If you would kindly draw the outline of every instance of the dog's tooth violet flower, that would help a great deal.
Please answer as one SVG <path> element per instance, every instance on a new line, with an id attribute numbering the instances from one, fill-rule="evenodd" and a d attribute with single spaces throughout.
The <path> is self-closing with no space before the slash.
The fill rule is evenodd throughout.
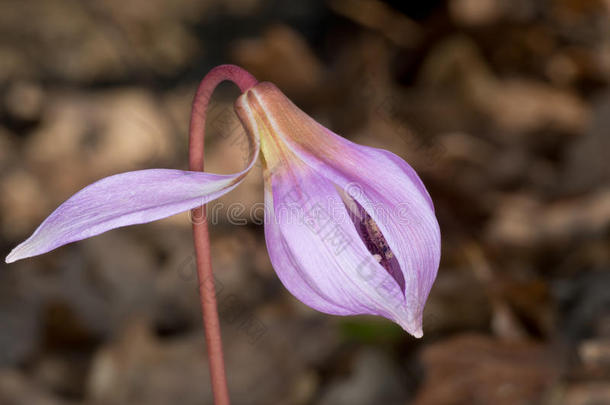
<path id="1" fill-rule="evenodd" d="M 419 178 L 408 164 L 390 152 L 355 144 L 331 132 L 299 109 L 272 83 L 260 83 L 240 96 L 236 104 L 236 110 L 248 133 L 260 139 L 265 179 L 265 231 L 267 246 L 273 266 L 286 288 L 304 303 L 320 311 L 338 315 L 369 314 L 381 315 L 398 323 L 416 338 L 422 335 L 421 327 L 423 307 L 436 275 L 440 254 L 440 234 L 431 199 Z"/>
<path id="2" fill-rule="evenodd" d="M 108 177 L 90 185 L 74 195 L 53 212 L 28 239 L 14 249 L 5 260 L 10 262 L 44 253 L 68 243 L 96 235 L 111 229 L 155 220 L 196 208 L 230 191 L 240 183 L 253 166 L 261 151 L 265 180 L 265 237 L 272 264 L 285 287 L 302 302 L 320 311 L 338 315 L 375 314 L 393 320 L 414 336 L 421 337 L 423 307 L 436 276 L 440 255 L 440 234 L 431 199 L 419 177 L 405 161 L 387 151 L 355 144 L 335 134 L 315 121 L 297 107 L 272 83 L 254 84 L 238 98 L 235 108 L 253 146 L 249 165 L 242 171 L 232 175 L 220 175 L 203 172 L 155 169 L 130 172 Z"/>

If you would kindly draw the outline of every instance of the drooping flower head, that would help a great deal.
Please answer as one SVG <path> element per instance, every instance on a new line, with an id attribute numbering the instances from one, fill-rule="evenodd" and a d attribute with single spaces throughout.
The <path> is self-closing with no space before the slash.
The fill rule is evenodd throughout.
<path id="1" fill-rule="evenodd" d="M 203 172 L 155 169 L 123 173 L 103 179 L 81 190 L 56 209 L 27 240 L 15 248 L 5 259 L 9 262 L 44 253 L 67 243 L 93 236 L 114 228 L 156 220 L 198 207 L 232 190 L 243 180 L 261 154 L 265 180 L 265 238 L 272 265 L 285 287 L 302 302 L 322 312 L 339 315 L 374 314 L 393 320 L 414 336 L 421 337 L 423 308 L 437 272 L 440 255 L 440 234 L 431 198 L 414 170 L 402 159 L 388 151 L 355 144 L 328 130 L 299 109 L 274 84 L 263 82 L 246 89 L 236 102 L 235 108 L 253 146 L 249 164 L 243 171 L 228 176 Z"/>

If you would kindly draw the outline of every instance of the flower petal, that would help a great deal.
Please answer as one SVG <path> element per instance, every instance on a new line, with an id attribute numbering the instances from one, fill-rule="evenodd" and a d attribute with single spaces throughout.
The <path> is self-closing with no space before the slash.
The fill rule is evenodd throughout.
<path id="1" fill-rule="evenodd" d="M 339 187 L 365 210 L 381 233 L 398 263 L 404 279 L 404 303 L 407 320 L 397 321 L 402 325 L 409 324 L 407 331 L 418 330 L 417 321 L 421 322 L 424 305 L 436 275 L 440 259 L 440 231 L 430 196 L 414 170 L 404 161 L 390 152 L 355 144 L 329 131 L 299 109 L 271 83 L 260 83 L 238 99 L 238 107 L 250 114 L 238 113 L 249 129 L 262 131 L 263 153 L 271 171 L 280 171 L 288 159 L 301 161 L 320 177 L 326 179 Z M 400 284 L 400 277 L 395 277 L 396 282 Z M 273 145 L 265 149 L 265 144 Z"/>
<path id="2" fill-rule="evenodd" d="M 362 206 L 379 228 L 402 270 L 405 281 L 406 304 L 412 306 L 413 316 L 422 316 L 424 305 L 436 277 L 440 259 L 440 230 L 429 195 L 421 192 L 422 182 L 412 180 L 416 174 L 405 162 L 389 152 L 359 145 L 350 144 L 346 157 L 332 161 L 325 160 L 304 150 L 299 151 L 297 155 L 311 166 L 319 174 L 333 181 Z"/>
<path id="3" fill-rule="evenodd" d="M 308 166 L 296 163 L 270 173 L 268 179 L 271 190 L 266 192 L 266 204 L 265 235 L 272 264 L 285 287 L 300 300 L 315 309 L 328 313 L 342 315 L 370 314 L 383 316 L 396 322 L 414 336 L 422 336 L 420 314 L 411 312 L 412 308 L 405 304 L 405 296 L 399 284 L 373 257 L 358 234 L 345 205 L 333 182 L 321 176 Z"/>
<path id="4" fill-rule="evenodd" d="M 75 194 L 55 210 L 28 239 L 16 247 L 5 259 L 6 263 L 45 253 L 65 244 L 97 235 L 112 229 L 135 224 L 146 223 L 196 208 L 229 192 L 241 182 L 252 167 L 258 157 L 259 143 L 255 140 L 256 146 L 249 164 L 243 171 L 228 175 L 166 169 L 153 169 L 128 172 L 108 177 L 91 184 Z"/>

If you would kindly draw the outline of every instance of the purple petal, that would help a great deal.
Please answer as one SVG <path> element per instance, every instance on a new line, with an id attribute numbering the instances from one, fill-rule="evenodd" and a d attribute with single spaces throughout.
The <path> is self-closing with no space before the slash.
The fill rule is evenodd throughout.
<path id="1" fill-rule="evenodd" d="M 265 182 L 265 227 L 264 227 L 266 242 L 272 264 L 284 286 L 296 297 L 311 307 L 323 312 L 338 315 L 348 315 L 354 313 L 350 309 L 341 306 L 317 287 L 315 278 L 302 269 L 299 250 L 288 244 L 281 231 L 279 222 L 275 214 L 273 195 L 269 182 Z"/>
<path id="2" fill-rule="evenodd" d="M 250 131 L 260 131 L 273 141 L 268 143 L 263 136 L 263 154 L 271 172 L 280 172 L 290 159 L 293 166 L 307 166 L 310 170 L 309 178 L 323 179 L 340 188 L 358 204 L 373 221 L 372 229 L 378 229 L 381 235 L 380 239 L 387 244 L 397 263 L 384 263 L 386 272 L 403 291 L 403 311 L 393 315 L 393 319 L 414 335 L 420 335 L 423 307 L 436 276 L 440 258 L 440 231 L 430 196 L 414 170 L 404 161 L 390 152 L 355 144 L 329 131 L 299 109 L 271 83 L 260 83 L 238 99 L 238 115 L 240 110 L 248 112 L 240 116 Z M 365 234 L 360 230 L 357 234 L 360 239 Z M 396 271 L 403 273 L 401 278 Z"/>
<path id="3" fill-rule="evenodd" d="M 404 292 L 392 275 L 375 260 L 359 235 L 333 182 L 323 177 L 307 166 L 278 170 L 271 173 L 269 179 L 271 190 L 266 193 L 266 215 L 265 232 L 267 245 L 272 263 L 279 277 L 287 289 L 300 300 L 313 308 L 323 312 L 340 315 L 371 314 L 383 316 L 398 323 L 406 330 L 415 336 L 421 336 L 421 314 L 405 303 Z"/>
<path id="4" fill-rule="evenodd" d="M 16 247 L 5 259 L 6 263 L 45 253 L 65 244 L 94 236 L 115 228 L 154 221 L 196 208 L 231 191 L 240 183 L 252 167 L 258 156 L 258 141 L 249 166 L 239 173 L 228 175 L 166 169 L 154 169 L 129 172 L 107 177 L 86 187 L 67 200 L 50 215 L 27 240 Z"/>
<path id="5" fill-rule="evenodd" d="M 376 223 L 396 258 L 405 280 L 405 294 L 408 305 L 412 306 L 413 316 L 421 317 L 424 305 L 436 277 L 440 259 L 440 231 L 428 193 L 421 190 L 423 185 L 409 165 L 391 153 L 386 151 L 350 143 L 347 147 L 346 157 L 329 162 L 302 149 L 297 155 L 305 161 L 321 175 L 333 181 L 361 205 Z M 341 138 L 346 143 L 350 142 Z"/>

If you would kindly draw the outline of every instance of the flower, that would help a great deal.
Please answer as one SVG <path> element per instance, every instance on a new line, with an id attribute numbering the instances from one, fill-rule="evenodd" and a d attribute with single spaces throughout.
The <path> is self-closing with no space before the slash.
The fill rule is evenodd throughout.
<path id="1" fill-rule="evenodd" d="M 157 169 L 128 172 L 108 177 L 88 186 L 71 197 L 53 212 L 28 239 L 15 248 L 6 258 L 7 263 L 47 252 L 65 244 L 93 236 L 115 228 L 152 221 L 196 208 L 232 190 L 241 182 L 261 155 L 265 180 L 265 238 L 272 265 L 285 287 L 300 301 L 321 312 L 339 315 L 374 314 L 393 320 L 415 337 L 422 336 L 422 317 L 424 305 L 437 273 L 440 257 L 440 233 L 431 198 L 416 173 L 406 162 L 390 152 L 353 143 L 335 134 L 318 123 L 298 108 L 274 84 L 263 82 L 245 90 L 236 102 L 235 109 L 253 145 L 249 163 L 243 171 L 230 175 L 221 175 L 204 172 Z"/>

